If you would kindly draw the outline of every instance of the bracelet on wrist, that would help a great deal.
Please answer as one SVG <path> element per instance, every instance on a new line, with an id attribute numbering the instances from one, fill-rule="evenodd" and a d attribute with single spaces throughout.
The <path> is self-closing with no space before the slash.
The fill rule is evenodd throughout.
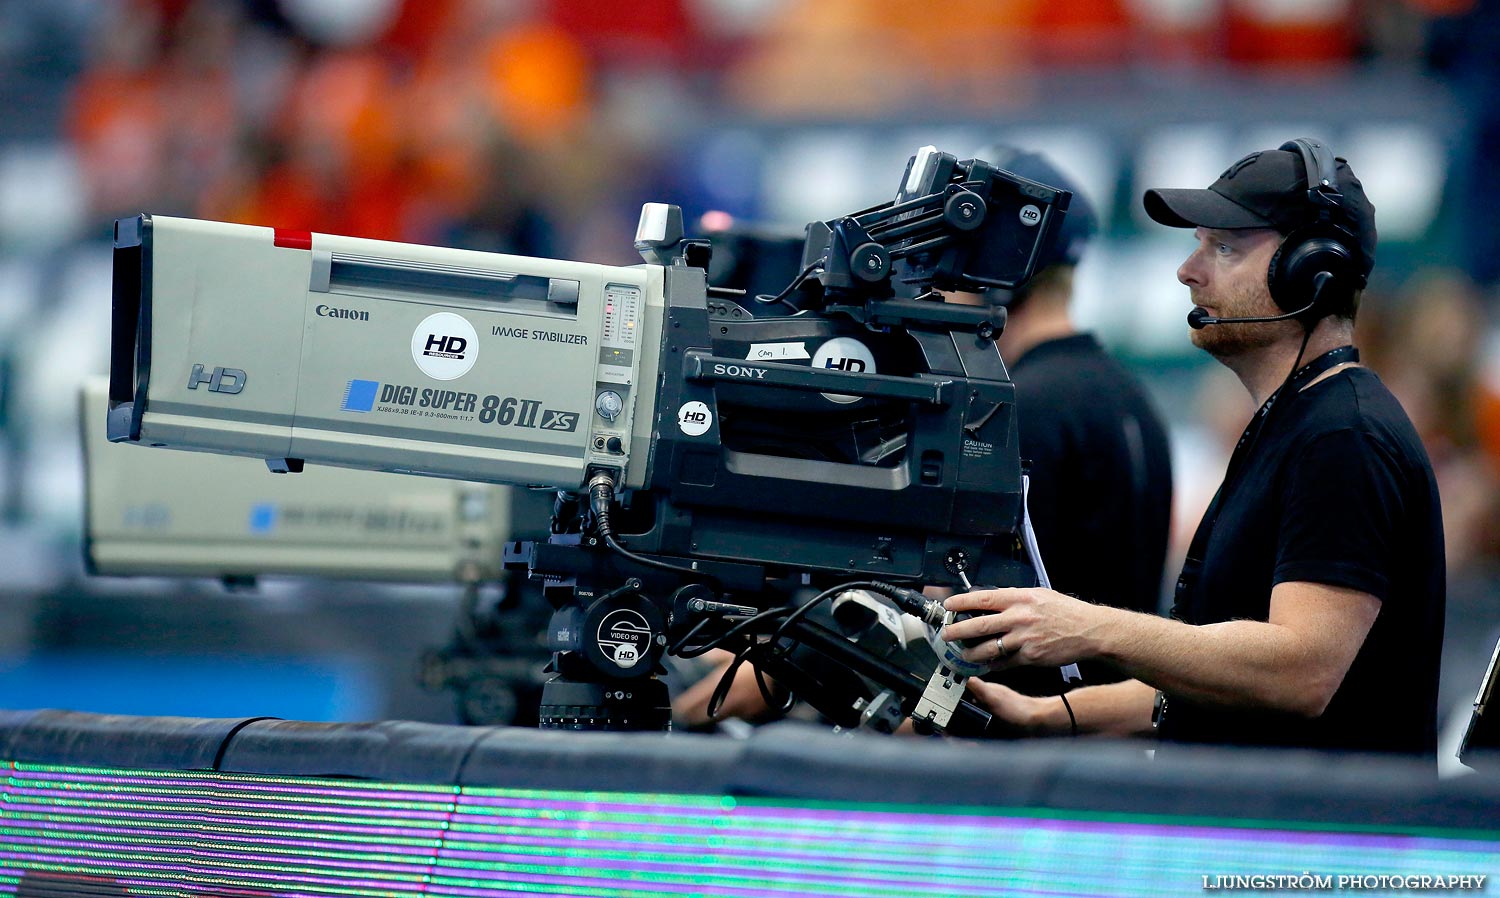
<path id="1" fill-rule="evenodd" d="M 1070 723 L 1070 735 L 1076 738 L 1079 734 L 1077 719 L 1065 694 L 1058 694 L 1068 715 Z"/>

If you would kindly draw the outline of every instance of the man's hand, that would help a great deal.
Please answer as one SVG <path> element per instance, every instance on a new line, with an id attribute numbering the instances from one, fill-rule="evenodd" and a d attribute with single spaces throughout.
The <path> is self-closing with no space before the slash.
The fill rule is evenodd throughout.
<path id="1" fill-rule="evenodd" d="M 1058 696 L 1027 697 L 1004 686 L 971 678 L 967 682 L 972 697 L 1008 728 L 1013 728 L 1017 735 L 1058 736 L 1073 733 L 1125 737 L 1153 735 L 1152 714 L 1156 693 L 1155 689 L 1137 680 L 1131 680 L 1071 690 L 1067 695 L 1073 714 Z"/>
<path id="2" fill-rule="evenodd" d="M 707 711 L 712 695 L 733 662 L 733 653 L 716 648 L 706 655 L 715 665 L 712 671 L 687 688 L 672 701 L 673 719 L 677 724 L 690 727 L 704 727 L 721 720 L 732 718 L 755 722 L 771 717 L 777 709 L 771 708 L 766 702 L 755 679 L 755 668 L 747 662 L 740 665 L 716 716 L 710 717 Z M 775 688 L 774 681 L 767 677 L 768 684 Z"/>
<path id="3" fill-rule="evenodd" d="M 1045 703 L 1060 704 L 1056 697 L 1030 697 L 1002 685 L 981 680 L 976 677 L 967 680 L 966 685 L 972 699 L 991 714 L 1002 725 L 1005 732 L 1011 735 L 1041 735 L 1047 733 Z"/>
<path id="4" fill-rule="evenodd" d="M 1085 602 L 1052 590 L 1040 588 L 1003 588 L 976 591 L 949 597 L 943 605 L 952 612 L 974 612 L 978 616 L 952 624 L 942 630 L 942 638 L 950 642 L 966 639 L 984 638 L 983 642 L 962 652 L 965 659 L 977 663 L 987 663 L 996 670 L 1022 665 L 1059 666 L 1094 656 L 1115 609 Z"/>

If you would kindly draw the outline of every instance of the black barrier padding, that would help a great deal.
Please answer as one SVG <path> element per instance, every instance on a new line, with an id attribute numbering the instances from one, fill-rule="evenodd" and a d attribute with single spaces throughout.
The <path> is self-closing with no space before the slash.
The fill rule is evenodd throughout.
<path id="1" fill-rule="evenodd" d="M 226 772 L 268 774 L 314 777 L 345 777 L 404 783 L 457 784 L 465 758 L 486 729 L 401 721 L 337 724 L 278 720 L 257 722 L 245 727 L 230 740 L 217 769 Z"/>
<path id="2" fill-rule="evenodd" d="M 0 760 L 11 760 L 10 746 L 16 735 L 24 730 L 37 715 L 45 712 L 38 710 L 21 710 L 17 711 L 0 711 Z"/>
<path id="3" fill-rule="evenodd" d="M 1050 808 L 1199 817 L 1227 817 L 1313 822 L 1357 822 L 1382 825 L 1500 829 L 1500 778 L 1479 775 L 1439 781 L 1432 761 L 1400 757 L 1278 750 L 1169 746 L 1148 764 L 1130 763 L 1098 755 L 1070 752 L 1042 806 Z"/>
<path id="4" fill-rule="evenodd" d="M 199 718 L 110 715 L 54 710 L 42 710 L 34 712 L 11 712 L 0 722 L 9 732 L 3 739 L 4 759 L 23 762 L 163 770 L 212 770 L 223 746 L 236 730 L 257 718 Z M 12 714 L 25 715 L 13 721 Z"/>
<path id="5" fill-rule="evenodd" d="M 889 738 L 872 734 L 836 735 L 822 729 L 787 723 L 759 728 L 748 742 L 730 794 L 801 797 L 814 799 L 1046 809 L 1163 816 L 1332 823 L 1500 829 L 1500 776 L 1471 776 L 1440 782 L 1431 761 L 1380 756 L 1171 746 L 1154 759 L 1146 755 L 1147 742 L 1057 739 L 998 742 Z"/>
<path id="6" fill-rule="evenodd" d="M 1028 743 L 973 742 L 935 738 L 906 738 L 867 733 L 834 734 L 825 728 L 792 722 L 782 722 L 757 729 L 749 740 L 743 763 L 737 768 L 732 793 L 744 795 L 804 797 L 809 799 L 1018 807 L 1036 805 L 1047 792 L 1062 759 L 1071 748 L 1053 740 Z M 1140 749 L 1128 752 L 1145 763 Z"/>
<path id="7" fill-rule="evenodd" d="M 745 741 L 709 735 L 524 729 L 526 728 L 490 728 L 476 747 L 464 769 L 462 781 L 464 785 L 520 788 L 725 794 L 733 771 L 740 763 Z"/>

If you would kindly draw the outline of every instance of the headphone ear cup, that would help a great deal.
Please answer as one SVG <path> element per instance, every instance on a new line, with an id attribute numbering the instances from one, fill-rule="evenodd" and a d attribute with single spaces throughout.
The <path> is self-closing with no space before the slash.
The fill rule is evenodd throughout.
<path id="1" fill-rule="evenodd" d="M 1303 308 L 1313 298 L 1317 275 L 1324 272 L 1333 276 L 1333 280 L 1324 287 L 1316 306 L 1298 317 L 1305 322 L 1313 322 L 1345 306 L 1359 282 L 1354 256 L 1348 247 L 1348 239 L 1337 227 L 1315 224 L 1295 230 L 1284 239 L 1268 265 L 1268 284 L 1272 298 L 1283 312 L 1292 312 Z"/>
<path id="2" fill-rule="evenodd" d="M 1270 261 L 1267 272 L 1267 283 L 1270 294 L 1273 300 L 1281 311 L 1289 311 L 1283 299 L 1290 292 L 1282 286 L 1285 279 L 1283 273 L 1283 259 L 1287 254 L 1288 247 L 1293 245 L 1290 235 L 1282 241 L 1278 246 Z"/>

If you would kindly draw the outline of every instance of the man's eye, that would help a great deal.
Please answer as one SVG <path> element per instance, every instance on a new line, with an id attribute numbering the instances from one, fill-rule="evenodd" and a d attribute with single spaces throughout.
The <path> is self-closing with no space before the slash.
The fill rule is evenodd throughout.
<path id="1" fill-rule="evenodd" d="M 1216 243 L 1216 252 L 1220 255 L 1229 255 L 1233 250 L 1228 244 L 1220 243 Z"/>

